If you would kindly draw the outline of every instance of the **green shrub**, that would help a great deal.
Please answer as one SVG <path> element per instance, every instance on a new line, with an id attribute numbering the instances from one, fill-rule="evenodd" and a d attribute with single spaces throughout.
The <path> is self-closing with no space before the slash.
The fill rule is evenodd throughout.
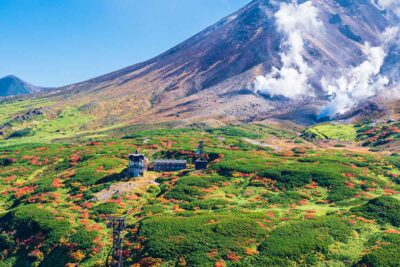
<path id="1" fill-rule="evenodd" d="M 20 138 L 33 135 L 33 130 L 30 128 L 24 128 L 26 129 L 22 129 L 14 132 L 7 137 L 8 139 L 15 138 Z"/>
<path id="2" fill-rule="evenodd" d="M 159 204 L 153 204 L 143 207 L 143 214 L 151 213 L 154 214 L 162 213 L 165 209 L 165 207 Z"/>
<path id="3" fill-rule="evenodd" d="M 96 246 L 94 242 L 94 240 L 97 236 L 97 232 L 93 231 L 76 231 L 76 232 L 72 234 L 70 239 L 71 243 L 75 244 L 76 245 L 78 249 L 82 249 L 85 250 L 93 248 Z"/>
<path id="4" fill-rule="evenodd" d="M 202 210 L 216 210 L 224 208 L 228 205 L 228 202 L 222 199 L 209 199 L 205 200 L 195 200 L 188 203 L 186 203 L 180 204 L 180 207 L 187 210 L 194 210 L 194 208 L 198 207 Z"/>
<path id="5" fill-rule="evenodd" d="M 343 219 L 335 217 L 325 217 L 320 219 L 290 223 L 276 229 L 270 235 L 265 241 L 261 243 L 259 249 L 262 257 L 277 257 L 283 259 L 289 259 L 298 263 L 314 264 L 316 259 L 315 255 L 319 253 L 329 255 L 329 246 L 336 242 L 346 242 L 352 229 L 350 224 Z"/>
<path id="6" fill-rule="evenodd" d="M 235 137 L 241 137 L 254 138 L 254 139 L 263 137 L 261 135 L 246 131 L 246 130 L 236 127 L 228 127 L 219 128 L 209 129 L 207 131 L 215 135 L 219 135 Z"/>
<path id="7" fill-rule="evenodd" d="M 7 249 L 14 247 L 16 242 L 13 240 L 11 235 L 8 235 L 4 233 L 1 233 L 0 236 L 0 252 Z"/>
<path id="8" fill-rule="evenodd" d="M 180 185 L 181 186 L 177 185 L 176 186 L 171 189 L 171 190 L 164 194 L 164 197 L 168 199 L 174 199 L 179 200 L 190 201 L 199 196 L 203 195 L 203 193 L 198 189 L 190 186 Z"/>
<path id="9" fill-rule="evenodd" d="M 199 188 L 208 188 L 215 184 L 221 185 L 222 182 L 227 180 L 229 178 L 215 175 L 208 176 L 185 176 L 181 177 L 173 188 L 163 196 L 168 199 L 172 199 L 190 201 L 205 194 Z"/>
<path id="10" fill-rule="evenodd" d="M 250 241 L 259 242 L 265 237 L 266 233 L 257 223 L 254 219 L 232 213 L 224 215 L 200 215 L 189 217 L 158 216 L 146 219 L 141 222 L 139 231 L 139 235 L 144 237 L 144 241 L 145 248 L 144 255 L 148 255 L 154 258 L 161 258 L 167 261 L 177 262 L 180 256 L 184 256 L 187 262 L 188 266 L 205 266 L 212 265 L 212 261 L 207 254 L 214 250 L 217 251 L 216 259 L 225 258 L 227 254 L 231 251 L 243 256 L 245 252 L 243 244 Z"/>
<path id="11" fill-rule="evenodd" d="M 49 211 L 42 209 L 38 208 L 37 205 L 28 205 L 24 206 L 20 206 L 6 215 L 1 219 L 3 225 L 10 228 L 17 229 L 16 237 L 25 238 L 35 234 L 41 232 L 47 235 L 46 242 L 49 245 L 56 245 L 60 243 L 61 238 L 68 236 L 72 228 L 71 224 L 67 220 L 63 220 L 55 219 L 55 215 Z"/>
<path id="12" fill-rule="evenodd" d="M 365 266 L 388 267 L 395 267 L 399 266 L 400 260 L 400 235 L 396 234 L 387 234 L 374 241 L 372 245 L 378 249 L 375 249 L 365 255 L 358 264 L 361 266 Z"/>
<path id="13" fill-rule="evenodd" d="M 275 204 L 285 205 L 289 205 L 293 203 L 295 203 L 305 198 L 305 196 L 304 195 L 294 191 L 288 191 L 278 194 L 268 193 L 264 195 L 268 199 L 268 203 Z"/>
<path id="14" fill-rule="evenodd" d="M 363 206 L 351 209 L 351 211 L 357 214 L 369 219 L 373 219 L 381 223 L 388 223 L 394 226 L 400 226 L 400 201 L 392 197 L 386 196 L 381 197 L 377 198 L 367 201 L 369 202 Z"/>
<path id="15" fill-rule="evenodd" d="M 119 205 L 113 202 L 109 202 L 105 203 L 102 203 L 98 205 L 93 208 L 93 213 L 97 215 L 99 214 L 103 214 L 107 215 L 117 213 L 115 212 L 119 209 Z"/>
<path id="16" fill-rule="evenodd" d="M 6 158 L 4 159 L 0 159 L 0 166 L 9 166 L 11 165 L 16 161 L 10 158 Z"/>

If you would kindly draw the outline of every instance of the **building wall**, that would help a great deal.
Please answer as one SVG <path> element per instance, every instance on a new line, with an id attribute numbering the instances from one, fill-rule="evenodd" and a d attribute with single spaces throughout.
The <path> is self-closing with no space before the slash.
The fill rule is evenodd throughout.
<path id="1" fill-rule="evenodd" d="M 182 170 L 187 168 L 187 164 L 173 164 L 159 163 L 155 163 L 154 166 L 154 170 L 157 171 L 173 171 Z"/>

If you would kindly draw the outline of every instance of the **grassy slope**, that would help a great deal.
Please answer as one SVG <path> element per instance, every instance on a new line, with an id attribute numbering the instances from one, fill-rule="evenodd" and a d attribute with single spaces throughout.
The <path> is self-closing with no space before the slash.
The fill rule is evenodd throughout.
<path id="1" fill-rule="evenodd" d="M 31 100 L 11 101 L 9 101 L 0 103 L 0 124 L 2 124 L 6 122 L 12 118 L 12 117 L 30 109 L 39 108 L 41 107 L 50 105 L 52 102 L 46 99 L 35 99 Z"/>
<path id="2" fill-rule="evenodd" d="M 386 156 L 341 150 L 317 149 L 298 137 L 295 133 L 260 124 L 204 130 L 163 126 L 140 126 L 117 129 L 103 129 L 102 133 L 90 131 L 91 116 L 76 108 L 65 108 L 50 116 L 46 114 L 24 121 L 13 122 L 12 131 L 31 129 L 27 136 L 0 141 L 0 266 L 19 266 L 24 265 L 63 266 L 67 263 L 79 263 L 83 266 L 97 266 L 104 262 L 111 245 L 109 241 L 110 232 L 105 226 L 105 218 L 111 214 L 126 214 L 128 219 L 124 256 L 126 262 L 149 266 L 199 265 L 208 266 L 288 266 L 297 265 L 324 266 L 351 266 L 358 263 L 380 266 L 394 266 L 399 261 L 400 243 L 394 236 L 400 232 L 397 215 L 390 213 L 385 221 L 375 209 L 373 199 L 384 196 L 389 198 L 377 202 L 391 211 L 400 197 L 399 192 L 400 159 L 395 156 Z M 127 181 L 123 181 L 127 154 L 139 148 L 150 158 L 166 157 L 191 159 L 195 147 L 200 139 L 206 142 L 210 160 L 209 170 L 205 172 L 159 174 L 151 173 L 146 179 L 157 179 L 158 185 L 134 188 L 101 201 L 96 201 L 95 195 L 105 192 L 115 185 L 126 186 Z M 351 142 L 364 136 L 398 139 L 394 126 L 377 128 L 361 126 L 321 124 L 307 130 L 313 137 Z M 31 108 L 52 104 L 39 99 L 1 105 L 0 110 L 1 124 Z M 279 139 L 285 145 L 274 151 L 268 146 L 255 145 Z"/>
<path id="3" fill-rule="evenodd" d="M 74 107 L 63 108 L 56 116 L 52 117 L 44 115 L 35 116 L 28 120 L 24 121 L 13 121 L 11 127 L 12 131 L 8 139 L 0 141 L 0 146 L 5 146 L 16 145 L 24 143 L 47 143 L 57 139 L 62 139 L 74 137 L 80 134 L 91 132 L 85 127 L 92 119 L 92 117 L 80 111 Z M 18 136 L 14 137 L 13 138 L 12 133 L 21 132 L 29 130 L 24 139 Z M 38 100 L 38 108 L 43 103 Z"/>
<path id="4" fill-rule="evenodd" d="M 361 146 L 370 147 L 374 150 L 398 151 L 400 144 L 399 142 L 400 138 L 400 123 L 397 121 L 379 121 L 377 122 L 362 122 L 356 125 L 349 124 L 325 123 L 313 126 L 304 130 L 303 137 L 309 140 L 333 140 L 351 142 L 358 142 Z"/>
<path id="5" fill-rule="evenodd" d="M 110 214 L 128 214 L 128 230 L 126 234 L 124 257 L 127 262 L 150 266 L 198 265 L 209 266 L 286 266 L 306 264 L 310 266 L 351 266 L 358 262 L 378 266 L 395 266 L 399 259 L 400 245 L 395 236 L 399 231 L 396 214 L 390 213 L 387 220 L 380 220 L 380 215 L 374 209 L 375 202 L 369 200 L 382 196 L 390 198 L 380 203 L 390 210 L 396 209 L 399 188 L 400 160 L 397 156 L 384 156 L 326 149 L 311 149 L 307 143 L 301 143 L 295 134 L 263 125 L 252 125 L 205 130 L 181 128 L 165 128 L 144 130 L 129 128 L 108 132 L 114 136 L 98 136 L 83 127 L 91 120 L 78 110 L 73 108 L 64 110 L 54 119 L 39 118 L 16 127 L 33 127 L 34 135 L 3 141 L 0 147 L 0 213 L 0 266 L 26 265 L 63 266 L 67 263 L 79 263 L 83 266 L 97 266 L 104 261 L 110 247 L 109 237 L 111 233 L 105 226 L 105 218 Z M 96 201 L 93 196 L 115 184 L 128 182 L 123 180 L 127 154 L 139 148 L 151 158 L 163 157 L 190 158 L 199 139 L 205 140 L 211 163 L 207 172 L 149 174 L 159 183 L 146 188 L 134 188 L 121 195 L 117 194 L 104 201 Z M 273 151 L 269 148 L 248 143 L 243 138 L 261 141 L 276 138 L 286 140 L 287 150 Z M 348 138 L 346 127 L 323 126 L 323 131 L 333 138 Z M 73 137 L 78 134 L 82 136 L 73 141 L 50 144 L 54 138 Z"/>
<path id="6" fill-rule="evenodd" d="M 325 124 L 320 124 L 307 129 L 306 128 L 305 134 L 308 134 L 317 139 L 324 140 L 324 139 L 328 139 L 344 141 L 353 141 L 356 139 L 357 135 L 356 129 L 353 125 L 337 124 L 333 124 L 323 123 Z"/>

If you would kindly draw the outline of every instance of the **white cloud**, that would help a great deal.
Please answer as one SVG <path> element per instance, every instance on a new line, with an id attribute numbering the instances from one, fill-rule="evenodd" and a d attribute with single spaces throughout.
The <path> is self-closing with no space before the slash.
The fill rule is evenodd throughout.
<path id="1" fill-rule="evenodd" d="M 254 84 L 255 91 L 272 96 L 279 95 L 291 98 L 305 94 L 311 89 L 307 79 L 314 71 L 308 66 L 303 57 L 304 51 L 303 33 L 319 32 L 322 28 L 323 24 L 318 17 L 318 9 L 312 5 L 311 0 L 298 5 L 295 1 L 288 3 L 282 3 L 279 10 L 275 14 L 277 30 L 285 35 L 285 41 L 282 45 L 283 52 L 280 54 L 282 65 L 280 69 L 273 67 L 271 72 L 265 76 L 260 76 L 256 77 Z"/>

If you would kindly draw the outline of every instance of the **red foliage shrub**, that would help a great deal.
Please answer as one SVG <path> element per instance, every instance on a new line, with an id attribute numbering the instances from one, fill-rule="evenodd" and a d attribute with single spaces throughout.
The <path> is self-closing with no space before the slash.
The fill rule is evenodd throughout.
<path id="1" fill-rule="evenodd" d="M 238 255 L 233 252 L 229 252 L 227 256 L 227 258 L 229 261 L 236 262 L 240 260 L 241 258 L 242 257 Z"/>
<path id="2" fill-rule="evenodd" d="M 37 187 L 38 186 L 26 186 L 15 190 L 15 197 L 18 198 L 19 198 L 25 195 L 33 192 Z"/>
<path id="3" fill-rule="evenodd" d="M 72 163 L 76 163 L 80 160 L 79 151 L 78 153 L 72 154 L 70 157 L 70 162 Z"/>
<path id="4" fill-rule="evenodd" d="M 63 186 L 63 184 L 61 179 L 60 178 L 56 178 L 56 180 L 55 178 L 51 184 L 51 186 L 52 186 L 56 188 L 64 187 Z"/>

